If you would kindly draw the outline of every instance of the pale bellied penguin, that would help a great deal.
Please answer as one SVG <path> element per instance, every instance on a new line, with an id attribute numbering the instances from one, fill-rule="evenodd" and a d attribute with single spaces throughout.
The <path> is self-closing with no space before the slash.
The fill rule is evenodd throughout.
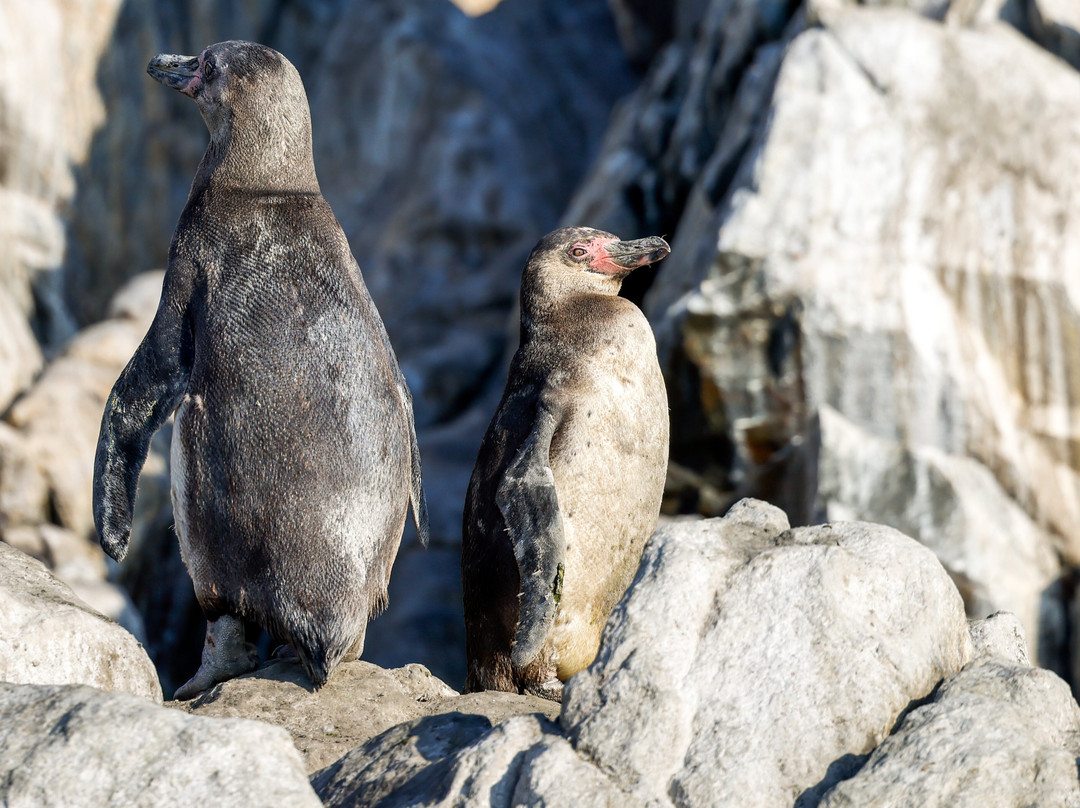
<path id="1" fill-rule="evenodd" d="M 489 689 L 531 693 L 560 700 L 561 683 L 595 658 L 604 624 L 635 573 L 645 542 L 656 526 L 666 473 L 669 426 L 667 397 L 650 325 L 635 304 L 617 296 L 623 279 L 635 268 L 659 261 L 670 252 L 667 243 L 657 236 L 628 242 L 592 228 L 559 228 L 540 240 L 527 261 L 521 283 L 521 342 L 511 364 L 505 392 L 483 440 L 469 486 L 464 516 L 462 569 L 467 655 L 466 691 Z"/>
<path id="2" fill-rule="evenodd" d="M 119 561 L 127 550 L 138 477 L 153 433 L 176 410 L 171 463 L 174 512 L 181 550 L 208 625 L 200 669 L 175 695 L 184 699 L 256 666 L 252 647 L 245 642 L 243 620 L 254 620 L 295 651 L 315 686 L 320 687 L 338 664 L 361 653 L 368 620 L 386 606 L 388 581 L 410 503 L 420 538 L 426 542 L 428 527 L 410 395 L 381 321 L 342 230 L 320 191 L 312 159 L 310 114 L 303 84 L 293 65 L 277 51 L 255 43 L 232 41 L 212 45 L 194 57 L 159 54 L 147 66 L 152 78 L 196 100 L 211 136 L 173 237 L 161 300 L 152 326 L 112 390 L 103 416 L 95 465 L 94 511 L 102 547 Z"/>

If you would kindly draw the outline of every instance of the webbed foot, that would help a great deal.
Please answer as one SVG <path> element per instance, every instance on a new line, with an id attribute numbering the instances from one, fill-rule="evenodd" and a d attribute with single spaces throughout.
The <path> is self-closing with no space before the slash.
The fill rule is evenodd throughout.
<path id="1" fill-rule="evenodd" d="M 242 621 L 229 615 L 224 615 L 217 620 L 207 623 L 207 631 L 202 654 L 201 664 L 194 676 L 174 692 L 174 700 L 188 700 L 218 683 L 251 671 L 257 666 L 258 654 L 254 646 L 245 642 L 244 625 Z"/>

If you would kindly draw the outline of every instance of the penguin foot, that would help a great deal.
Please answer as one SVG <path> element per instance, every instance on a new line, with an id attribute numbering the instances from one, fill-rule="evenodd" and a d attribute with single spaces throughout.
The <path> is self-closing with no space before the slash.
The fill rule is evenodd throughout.
<path id="1" fill-rule="evenodd" d="M 218 683 L 251 671 L 257 666 L 258 652 L 252 644 L 245 642 L 243 621 L 228 615 L 224 615 L 215 621 L 208 622 L 200 667 L 193 677 L 174 692 L 174 700 L 188 700 Z"/>
<path id="2" fill-rule="evenodd" d="M 553 677 L 542 682 L 527 685 L 524 689 L 525 693 L 533 695 L 549 700 L 562 703 L 563 683 L 558 679 Z"/>

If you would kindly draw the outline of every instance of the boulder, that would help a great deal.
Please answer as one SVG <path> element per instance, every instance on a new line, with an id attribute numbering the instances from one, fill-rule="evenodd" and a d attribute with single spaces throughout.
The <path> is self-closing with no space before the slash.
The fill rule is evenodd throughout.
<path id="1" fill-rule="evenodd" d="M 1077 761 L 1080 756 L 1080 709 L 1066 684 L 1052 672 L 997 660 L 977 662 L 945 680 L 929 702 L 905 715 L 894 733 L 873 752 L 858 774 L 836 786 L 820 804 L 821 808 L 1012 808 L 1016 806 L 1080 806 L 1080 780 L 1077 776 Z"/>
<path id="2" fill-rule="evenodd" d="M 539 711 L 553 717 L 559 712 L 556 704 L 535 697 L 504 693 L 485 693 L 460 696 L 418 663 L 389 671 L 361 660 L 342 664 L 323 688 L 315 692 L 298 662 L 276 661 L 254 672 L 219 684 L 190 702 L 171 702 L 169 706 L 201 716 L 253 718 L 280 726 L 289 732 L 309 771 L 321 769 L 390 727 L 424 716 L 443 713 L 480 718 L 489 726 L 510 716 Z"/>
<path id="3" fill-rule="evenodd" d="M 17 396 L 30 386 L 43 364 L 42 353 L 28 323 L 26 314 L 18 305 L 7 288 L 0 284 L 0 412 L 4 411 Z"/>
<path id="4" fill-rule="evenodd" d="M 38 561 L 4 543 L 0 543 L 0 611 L 5 616 L 0 625 L 0 681 L 33 684 L 85 684 L 108 690 L 123 691 L 160 703 L 162 695 L 154 667 L 140 644 L 131 634 L 111 620 L 92 610 Z"/>
<path id="5" fill-rule="evenodd" d="M 9 530 L 22 526 L 41 524 L 48 521 L 50 506 L 49 498 L 50 494 L 49 485 L 44 472 L 36 461 L 32 447 L 20 432 L 8 424 L 0 421 L 0 537 L 6 537 Z"/>
<path id="6" fill-rule="evenodd" d="M 1015 614 L 1007 612 L 997 612 L 984 619 L 969 621 L 969 632 L 972 643 L 972 661 L 989 658 L 1016 665 L 1030 666 L 1026 637 L 1021 623 Z"/>
<path id="7" fill-rule="evenodd" d="M 608 623 L 596 662 L 566 684 L 561 722 L 576 750 L 641 800 L 683 805 L 790 806 L 802 792 L 840 780 L 887 736 L 902 711 L 968 662 L 971 650 L 962 601 L 947 573 L 929 550 L 891 528 L 866 524 L 836 524 L 791 530 L 783 513 L 763 503 L 743 500 L 724 518 L 666 525 L 649 540 L 638 575 Z"/>
<path id="8" fill-rule="evenodd" d="M 129 805 L 150 808 L 180 805 L 245 806 L 261 805 L 320 806 L 307 780 L 299 756 L 283 730 L 256 721 L 199 718 L 163 708 L 126 694 L 109 693 L 87 686 L 37 686 L 0 683 L 0 802 L 6 805 L 79 806 Z"/>
<path id="9" fill-rule="evenodd" d="M 358 808 L 377 805 L 382 808 L 481 805 L 503 808 L 523 805 L 552 808 L 569 805 L 587 808 L 635 808 L 644 804 L 621 790 L 603 773 L 576 753 L 554 724 L 538 715 L 516 716 L 490 729 L 478 717 L 451 713 L 425 718 L 395 727 L 313 777 L 312 783 L 325 805 Z"/>

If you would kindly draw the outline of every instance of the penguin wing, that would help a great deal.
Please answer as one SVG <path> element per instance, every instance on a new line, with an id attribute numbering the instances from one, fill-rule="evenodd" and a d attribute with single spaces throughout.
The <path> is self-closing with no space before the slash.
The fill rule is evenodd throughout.
<path id="1" fill-rule="evenodd" d="M 552 397 L 542 397 L 533 428 L 505 473 L 496 493 L 496 503 L 506 523 L 520 574 L 520 596 L 519 615 L 511 662 L 518 667 L 524 667 L 536 657 L 549 634 L 561 593 L 565 553 L 565 539 L 554 478 L 550 465 L 550 449 L 553 436 L 561 420 L 563 409 Z"/>
<path id="2" fill-rule="evenodd" d="M 139 475 L 146 458 L 152 436 L 177 406 L 187 386 L 193 349 L 187 314 L 193 271 L 172 261 L 166 275 L 162 295 L 155 318 L 143 340 L 112 389 L 103 413 L 95 459 L 93 486 L 94 520 L 103 549 L 119 562 L 126 554 Z"/>

